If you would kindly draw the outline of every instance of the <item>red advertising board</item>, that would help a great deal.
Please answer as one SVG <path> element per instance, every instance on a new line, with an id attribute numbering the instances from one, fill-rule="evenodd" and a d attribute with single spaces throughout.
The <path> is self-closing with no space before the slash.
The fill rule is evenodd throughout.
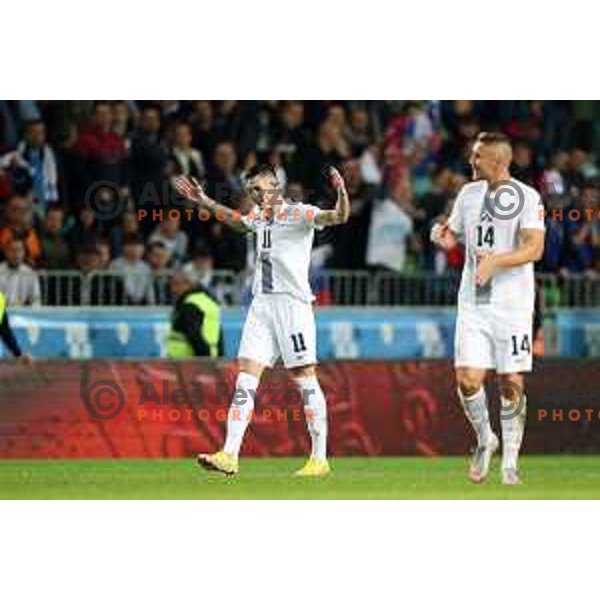
<path id="1" fill-rule="evenodd" d="M 224 362 L 170 361 L 131 362 L 94 360 L 90 361 L 39 361 L 32 369 L 11 362 L 0 363 L 0 457 L 65 458 L 181 457 L 218 449 L 223 443 L 226 417 L 236 377 L 234 364 Z M 319 377 L 329 404 L 329 448 L 332 455 L 443 455 L 465 453 L 474 442 L 456 396 L 452 364 L 447 361 L 335 361 L 319 366 Z M 600 390 L 600 361 L 545 361 L 528 382 L 529 409 L 526 451 L 600 451 L 600 438 L 597 434 L 600 417 L 570 419 L 569 409 L 593 409 Z M 275 370 L 265 377 L 257 393 L 256 411 L 244 443 L 243 454 L 254 456 L 278 456 L 307 454 L 309 447 L 301 399 L 286 372 Z M 497 415 L 497 402 L 491 393 L 492 414 Z M 562 419 L 557 418 L 556 410 L 563 410 Z"/>

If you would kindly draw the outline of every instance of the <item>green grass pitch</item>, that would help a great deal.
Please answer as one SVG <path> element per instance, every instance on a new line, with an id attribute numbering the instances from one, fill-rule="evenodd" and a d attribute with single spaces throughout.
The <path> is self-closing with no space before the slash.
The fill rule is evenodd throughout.
<path id="1" fill-rule="evenodd" d="M 521 466 L 524 484 L 508 488 L 499 484 L 499 460 L 495 459 L 487 482 L 481 485 L 472 484 L 466 478 L 467 458 L 332 458 L 333 473 L 329 478 L 317 480 L 297 479 L 290 475 L 303 463 L 303 458 L 272 458 L 242 459 L 240 473 L 235 479 L 200 470 L 192 460 L 0 460 L 0 498 L 35 499 L 600 499 L 600 456 L 551 455 L 547 456 L 523 456 Z"/>

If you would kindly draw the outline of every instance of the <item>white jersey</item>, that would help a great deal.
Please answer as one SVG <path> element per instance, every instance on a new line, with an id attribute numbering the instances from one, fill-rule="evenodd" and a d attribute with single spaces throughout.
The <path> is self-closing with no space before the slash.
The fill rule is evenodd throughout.
<path id="1" fill-rule="evenodd" d="M 513 179 L 501 185 L 486 203 L 486 193 L 489 187 L 487 181 L 478 181 L 465 184 L 458 195 L 448 223 L 451 229 L 465 245 L 465 260 L 458 299 L 459 308 L 481 305 L 487 305 L 510 310 L 533 310 L 535 297 L 534 274 L 533 262 L 509 269 L 502 269 L 495 274 L 487 285 L 480 287 L 476 285 L 477 251 L 496 254 L 509 252 L 518 248 L 520 229 L 544 229 L 543 206 L 537 191 L 517 180 Z"/>
<path id="2" fill-rule="evenodd" d="M 263 294 L 288 294 L 297 299 L 309 303 L 315 299 L 309 284 L 309 269 L 315 228 L 319 229 L 314 221 L 320 211 L 318 207 L 289 200 L 282 203 L 270 217 L 259 209 L 255 209 L 251 214 L 241 218 L 245 225 L 256 234 L 256 262 L 252 289 L 254 297 Z"/>

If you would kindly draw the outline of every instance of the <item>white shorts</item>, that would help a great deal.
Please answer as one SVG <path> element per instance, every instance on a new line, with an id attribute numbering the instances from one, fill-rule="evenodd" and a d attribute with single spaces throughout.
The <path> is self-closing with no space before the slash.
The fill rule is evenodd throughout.
<path id="1" fill-rule="evenodd" d="M 533 328 L 533 311 L 499 309 L 488 305 L 473 307 L 459 307 L 456 324 L 455 337 L 455 367 L 472 367 L 484 369 L 494 369 L 498 374 L 507 373 L 530 372 L 532 368 Z"/>
<path id="2" fill-rule="evenodd" d="M 271 367 L 281 357 L 285 366 L 289 368 L 316 364 L 316 328 L 312 305 L 298 300 L 287 294 L 261 294 L 254 298 L 249 309 L 243 328 L 238 357 L 249 359 Z"/>

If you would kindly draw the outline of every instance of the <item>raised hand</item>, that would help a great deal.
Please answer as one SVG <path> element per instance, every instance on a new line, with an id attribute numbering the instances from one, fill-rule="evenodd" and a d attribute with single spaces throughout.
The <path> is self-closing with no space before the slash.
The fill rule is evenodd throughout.
<path id="1" fill-rule="evenodd" d="M 342 192 L 346 191 L 344 179 L 337 169 L 331 166 L 330 171 L 330 180 L 333 187 L 337 190 Z"/>
<path id="2" fill-rule="evenodd" d="M 206 205 L 209 199 L 208 198 L 199 182 L 195 179 L 182 175 L 173 178 L 172 183 L 173 186 L 179 194 L 191 201 L 202 205 Z"/>

